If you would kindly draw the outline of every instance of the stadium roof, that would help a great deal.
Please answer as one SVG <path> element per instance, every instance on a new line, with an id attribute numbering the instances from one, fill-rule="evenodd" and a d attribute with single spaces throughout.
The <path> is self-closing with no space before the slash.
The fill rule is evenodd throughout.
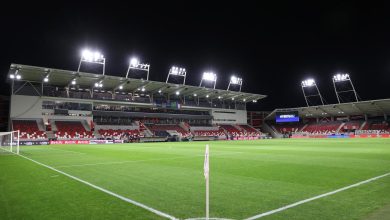
<path id="1" fill-rule="evenodd" d="M 49 68 L 32 66 L 17 64 L 11 64 L 10 70 L 8 75 L 8 79 L 11 74 L 15 74 L 15 70 L 17 69 L 22 81 L 27 81 L 31 82 L 42 83 L 45 77 L 48 76 L 49 80 L 48 84 L 56 86 L 61 86 L 65 87 L 71 84 L 72 79 L 76 79 L 78 87 L 93 88 L 95 83 L 101 82 L 103 85 L 102 89 L 109 91 L 118 90 L 121 85 L 123 91 L 135 92 L 143 87 L 146 93 L 157 93 L 160 89 L 164 94 L 175 95 L 177 91 L 182 95 L 188 96 L 189 95 L 197 94 L 197 96 L 202 98 L 208 95 L 210 99 L 216 99 L 219 97 L 223 100 L 234 100 L 246 103 L 265 98 L 266 95 L 216 89 L 195 86 L 169 83 L 139 79 L 128 78 L 115 76 L 81 72 Z"/>
<path id="2" fill-rule="evenodd" d="M 269 114 L 265 119 L 274 119 L 276 112 L 281 112 L 298 111 L 299 116 L 305 118 L 329 117 L 334 116 L 340 117 L 345 116 L 354 116 L 358 115 L 377 116 L 390 115 L 390 99 L 382 99 L 378 100 L 372 100 L 355 102 L 336 104 L 323 105 L 306 107 L 276 109 Z"/>

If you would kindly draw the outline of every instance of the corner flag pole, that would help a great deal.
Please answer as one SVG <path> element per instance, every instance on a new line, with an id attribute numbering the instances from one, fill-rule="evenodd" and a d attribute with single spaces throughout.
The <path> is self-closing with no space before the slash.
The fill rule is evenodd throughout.
<path id="1" fill-rule="evenodd" d="M 206 145 L 205 155 L 204 166 L 204 174 L 206 182 L 206 220 L 210 219 L 209 218 L 209 145 Z"/>

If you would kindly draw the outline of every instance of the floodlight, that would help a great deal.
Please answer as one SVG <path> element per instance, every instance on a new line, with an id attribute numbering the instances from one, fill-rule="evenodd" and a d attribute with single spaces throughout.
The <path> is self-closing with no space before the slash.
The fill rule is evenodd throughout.
<path id="1" fill-rule="evenodd" d="M 119 89 L 122 90 L 123 88 L 122 84 L 120 87 L 119 85 Z"/>
<path id="2" fill-rule="evenodd" d="M 168 74 L 166 81 L 166 83 L 168 83 L 169 77 L 172 75 L 177 76 L 184 77 L 183 84 L 183 85 L 185 84 L 186 76 L 186 69 L 184 68 L 179 67 L 175 66 L 172 66 L 169 71 Z"/>
<path id="3" fill-rule="evenodd" d="M 198 95 L 195 93 L 192 95 L 195 97 Z"/>
<path id="4" fill-rule="evenodd" d="M 232 75 L 230 79 L 230 82 L 229 82 L 227 90 L 229 90 L 230 86 L 233 85 L 239 85 L 239 90 L 241 93 L 242 82 L 242 78 L 240 78 L 234 75 Z"/>
<path id="5" fill-rule="evenodd" d="M 94 85 L 96 86 L 94 87 L 99 87 L 99 83 L 96 82 Z"/>
<path id="6" fill-rule="evenodd" d="M 141 90 L 143 93 L 145 91 L 145 87 L 142 87 Z"/>
<path id="7" fill-rule="evenodd" d="M 353 93 L 357 103 L 359 100 L 356 90 L 348 73 L 338 73 L 334 75 L 332 79 L 334 88 L 338 102 L 340 103 L 343 101 L 347 101 L 349 102 L 353 100 L 342 100 L 344 93 Z M 341 83 L 344 85 L 340 86 L 335 85 L 340 83 L 341 85 Z M 346 86 L 346 84 L 349 84 L 349 86 Z M 350 96 L 348 96 L 348 99 L 350 99 Z"/>
<path id="8" fill-rule="evenodd" d="M 10 77 L 12 80 L 13 78 L 14 80 L 15 76 L 14 74 L 10 74 L 9 78 Z"/>
<path id="9" fill-rule="evenodd" d="M 209 98 L 209 95 L 207 93 L 206 98 Z"/>
<path id="10" fill-rule="evenodd" d="M 202 86 L 202 82 L 205 81 L 209 81 L 214 82 L 214 84 L 213 88 L 215 89 L 217 77 L 215 73 L 211 72 L 204 72 L 202 78 L 202 79 L 199 86 Z"/>
<path id="11" fill-rule="evenodd" d="M 72 80 L 71 84 L 74 85 L 76 84 L 76 80 L 74 80 L 76 79 Z"/>
<path id="12" fill-rule="evenodd" d="M 159 91 L 158 89 L 158 93 L 161 93 L 162 92 L 161 88 Z"/>
<path id="13" fill-rule="evenodd" d="M 334 74 L 333 79 L 337 82 L 349 80 L 349 74 L 345 73 L 347 74 L 341 74 L 339 73 L 335 75 Z"/>
<path id="14" fill-rule="evenodd" d="M 82 52 L 82 57 L 83 61 L 92 62 L 102 62 L 104 58 L 104 57 L 101 53 L 97 51 L 93 52 L 88 49 L 84 49 Z"/>
<path id="15" fill-rule="evenodd" d="M 243 101 L 245 102 L 246 100 L 244 97 Z"/>
<path id="16" fill-rule="evenodd" d="M 231 99 L 234 100 L 234 97 Z"/>
<path id="17" fill-rule="evenodd" d="M 219 96 L 218 95 L 218 99 L 221 99 L 223 97 Z"/>
<path id="18" fill-rule="evenodd" d="M 50 81 L 49 80 L 48 76 L 47 78 L 46 76 L 43 81 L 46 82 Z"/>
<path id="19" fill-rule="evenodd" d="M 128 68 L 126 75 L 126 78 L 128 78 L 130 70 L 130 69 L 137 70 L 146 71 L 147 74 L 146 79 L 147 81 L 149 78 L 149 72 L 150 66 L 151 65 L 147 64 L 140 63 L 139 59 L 135 57 L 133 57 L 132 59 L 131 57 Z"/>
<path id="20" fill-rule="evenodd" d="M 237 77 L 233 75 L 230 80 L 231 84 L 241 84 L 242 82 L 242 78 Z"/>
<path id="21" fill-rule="evenodd" d="M 136 58 L 131 58 L 130 62 L 130 66 L 135 67 L 139 64 L 139 60 Z"/>
<path id="22" fill-rule="evenodd" d="M 217 77 L 215 76 L 217 75 L 212 72 L 204 72 L 203 75 L 203 80 L 211 81 L 215 81 Z"/>
<path id="23" fill-rule="evenodd" d="M 180 95 L 180 92 L 178 91 L 177 90 L 175 94 L 177 95 Z"/>
<path id="24" fill-rule="evenodd" d="M 21 75 L 17 74 L 19 75 L 16 75 L 16 79 L 19 79 L 17 80 L 21 79 Z"/>
<path id="25" fill-rule="evenodd" d="M 315 85 L 315 80 L 310 78 L 311 79 L 309 79 L 302 81 L 302 86 L 305 87 L 310 87 Z"/>
<path id="26" fill-rule="evenodd" d="M 257 103 L 257 100 L 253 100 L 253 103 Z"/>
<path id="27" fill-rule="evenodd" d="M 309 106 L 309 98 L 318 97 L 320 97 L 319 98 L 323 106 L 324 104 L 324 102 L 322 96 L 314 79 L 310 78 L 301 82 L 301 86 L 302 90 L 307 106 Z M 305 89 L 308 91 L 304 91 L 306 90 L 304 89 L 308 87 L 315 87 L 315 91 L 314 89 L 315 94 L 313 94 L 313 90 L 311 89 Z M 309 92 L 309 94 L 306 93 Z"/>
<path id="28" fill-rule="evenodd" d="M 81 56 L 78 68 L 78 73 L 80 70 L 82 62 L 92 63 L 99 64 L 103 65 L 103 76 L 105 73 L 105 59 L 103 55 L 103 54 L 98 51 L 92 51 L 88 49 L 84 49 L 81 53 Z"/>

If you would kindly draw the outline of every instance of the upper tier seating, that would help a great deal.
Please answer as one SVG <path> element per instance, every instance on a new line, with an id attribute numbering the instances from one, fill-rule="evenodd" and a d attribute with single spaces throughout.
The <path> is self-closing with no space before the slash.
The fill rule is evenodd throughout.
<path id="1" fill-rule="evenodd" d="M 39 140 L 47 139 L 47 136 L 45 132 L 44 131 L 40 131 L 38 127 L 37 122 L 36 120 L 14 120 L 12 121 L 13 125 L 13 130 L 19 130 L 20 132 L 20 139 Z"/>
<path id="2" fill-rule="evenodd" d="M 55 137 L 58 139 L 89 139 L 94 138 L 93 132 L 91 131 L 86 131 L 84 127 L 81 123 L 80 121 L 56 121 L 55 124 L 56 124 L 57 130 L 55 133 Z"/>

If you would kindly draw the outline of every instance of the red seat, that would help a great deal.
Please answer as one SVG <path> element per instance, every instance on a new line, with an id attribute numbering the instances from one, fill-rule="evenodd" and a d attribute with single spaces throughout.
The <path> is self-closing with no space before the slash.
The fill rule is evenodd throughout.
<path id="1" fill-rule="evenodd" d="M 94 138 L 93 132 L 91 131 L 86 131 L 84 127 L 81 123 L 80 121 L 56 121 L 55 123 L 57 127 L 57 131 L 55 133 L 55 137 L 59 139 L 89 139 Z"/>
<path id="2" fill-rule="evenodd" d="M 38 127 L 37 122 L 36 120 L 14 120 L 12 121 L 13 125 L 13 130 L 19 130 L 20 132 L 20 139 L 30 139 L 34 140 L 34 139 L 38 140 L 47 139 L 47 137 L 45 131 L 40 131 Z"/>

